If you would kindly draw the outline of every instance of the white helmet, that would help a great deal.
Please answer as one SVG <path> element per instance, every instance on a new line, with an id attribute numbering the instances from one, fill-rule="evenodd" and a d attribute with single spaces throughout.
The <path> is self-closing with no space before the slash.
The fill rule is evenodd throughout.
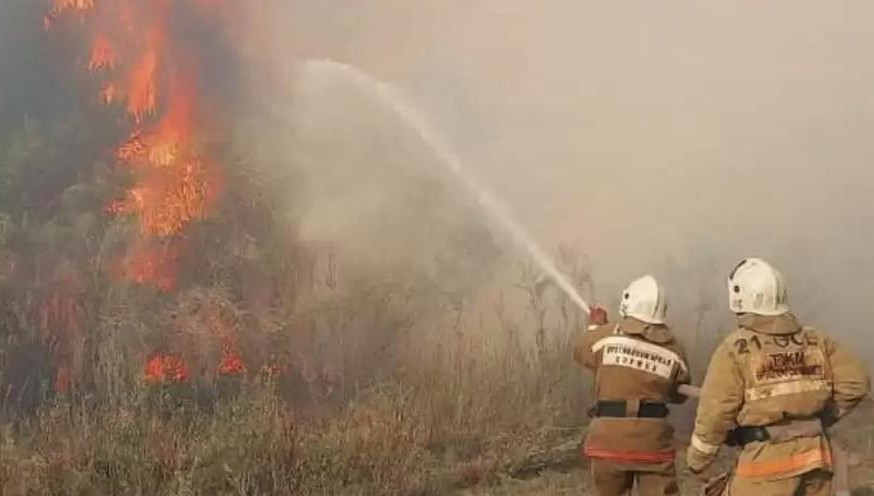
<path id="1" fill-rule="evenodd" d="M 728 278 L 729 296 L 729 307 L 735 314 L 749 313 L 767 316 L 776 316 L 781 315 L 789 311 L 787 294 L 782 275 L 768 263 L 758 258 L 749 258 L 742 261 L 732 272 Z"/>
<path id="2" fill-rule="evenodd" d="M 632 317 L 643 322 L 653 324 L 664 324 L 667 307 L 664 290 L 653 276 L 645 275 L 631 283 L 623 293 L 618 313 L 623 317 Z"/>

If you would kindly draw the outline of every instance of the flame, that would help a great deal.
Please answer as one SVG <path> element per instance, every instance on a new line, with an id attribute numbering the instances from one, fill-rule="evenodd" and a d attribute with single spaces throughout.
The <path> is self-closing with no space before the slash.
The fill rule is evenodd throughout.
<path id="1" fill-rule="evenodd" d="M 146 364 L 144 374 L 146 382 L 153 383 L 182 383 L 187 381 L 189 376 L 188 368 L 180 355 L 175 353 L 163 352 L 155 352 L 149 359 Z"/>
<path id="2" fill-rule="evenodd" d="M 111 69 L 115 66 L 116 56 L 114 47 L 108 37 L 102 34 L 99 34 L 94 37 L 89 65 L 89 70 L 94 71 L 105 69 Z"/>
<path id="3" fill-rule="evenodd" d="M 240 356 L 229 350 L 224 353 L 222 361 L 219 367 L 219 373 L 222 375 L 238 375 L 245 374 L 247 370 Z"/>
<path id="4" fill-rule="evenodd" d="M 43 19 L 43 26 L 46 30 L 51 29 L 54 25 L 56 20 L 59 16 L 68 12 L 75 12 L 84 13 L 95 8 L 95 0 L 55 0 L 49 10 L 45 15 Z"/>
<path id="5" fill-rule="evenodd" d="M 127 279 L 168 291 L 174 289 L 179 250 L 145 248 L 160 240 L 166 245 L 183 236 L 188 226 L 206 217 L 220 193 L 221 169 L 216 161 L 203 152 L 197 141 L 201 138 L 204 119 L 200 103 L 203 96 L 200 91 L 196 49 L 185 30 L 168 30 L 170 13 L 174 5 L 187 2 L 202 14 L 212 11 L 228 0 L 105 0 L 97 7 L 94 0 L 55 0 L 45 18 L 45 27 L 50 28 L 61 14 L 71 13 L 96 17 L 87 69 L 105 78 L 98 96 L 103 105 L 117 105 L 125 111 L 132 125 L 131 134 L 114 150 L 117 162 L 132 171 L 135 182 L 122 197 L 112 202 L 107 209 L 111 214 L 135 216 L 139 223 L 140 238 L 123 262 L 124 270 L 117 271 Z"/>
<path id="6" fill-rule="evenodd" d="M 141 122 L 144 117 L 152 113 L 155 109 L 157 98 L 157 90 L 156 73 L 158 60 L 155 48 L 153 47 L 142 54 L 131 73 L 130 80 L 126 93 L 127 105 L 127 112 L 135 118 L 137 122 Z"/>
<path id="7" fill-rule="evenodd" d="M 126 142 L 119 146 L 116 152 L 116 158 L 121 162 L 131 162 L 134 158 L 142 156 L 147 153 L 148 149 L 147 146 L 142 137 L 141 131 L 137 130 L 130 136 Z"/>
<path id="8" fill-rule="evenodd" d="M 246 373 L 247 369 L 241 357 L 236 351 L 236 346 L 232 339 L 224 339 L 223 346 L 223 357 L 218 369 L 219 375 L 241 375 Z"/>
<path id="9" fill-rule="evenodd" d="M 148 285 L 167 292 L 175 290 L 177 286 L 177 279 L 176 275 L 180 254 L 179 245 L 171 244 L 164 246 L 141 242 L 132 249 L 117 267 L 116 274 L 127 280 L 140 284 Z"/>
<path id="10" fill-rule="evenodd" d="M 121 214 L 134 214 L 139 217 L 141 233 L 146 236 L 170 237 L 183 231 L 186 226 L 192 222 L 203 218 L 211 204 L 216 183 L 210 176 L 214 171 L 206 164 L 196 159 L 190 159 L 183 161 L 175 161 L 172 170 L 150 169 L 144 174 L 144 183 L 132 188 L 124 199 L 113 203 L 109 208 L 110 212 Z"/>
<path id="11" fill-rule="evenodd" d="M 100 92 L 100 100 L 103 104 L 108 105 L 114 103 L 116 97 L 115 96 L 116 92 L 114 84 L 110 83 L 106 83 L 103 87 Z"/>
<path id="12" fill-rule="evenodd" d="M 59 14 L 69 11 L 87 11 L 93 9 L 95 6 L 95 0 L 55 0 L 50 13 Z"/>

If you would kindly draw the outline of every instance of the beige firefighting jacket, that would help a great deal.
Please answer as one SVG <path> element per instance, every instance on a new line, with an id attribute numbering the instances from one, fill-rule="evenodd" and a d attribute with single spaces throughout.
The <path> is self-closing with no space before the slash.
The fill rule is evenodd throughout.
<path id="1" fill-rule="evenodd" d="M 790 312 L 781 316 L 769 317 L 747 314 L 738 317 L 739 328 L 725 339 L 713 355 L 701 391 L 695 427 L 686 461 L 693 471 L 700 471 L 707 467 L 715 457 L 729 430 L 736 425 L 749 426 L 789 425 L 792 421 L 815 418 L 828 411 L 836 418 L 847 414 L 869 392 L 869 379 L 864 366 L 834 340 L 823 332 L 800 325 Z M 737 477 L 776 479 L 792 477 L 816 469 L 831 470 L 831 451 L 826 439 L 821 433 L 783 441 L 750 442 L 743 449 L 738 460 Z"/>
<path id="2" fill-rule="evenodd" d="M 680 384 L 688 384 L 691 380 L 683 348 L 667 326 L 647 324 L 633 318 L 626 318 L 618 324 L 607 324 L 586 332 L 575 346 L 574 357 L 580 364 L 594 372 L 594 394 L 597 401 L 626 401 L 630 410 L 640 400 L 669 403 L 681 403 L 685 398 L 675 392 Z M 665 418 L 638 418 L 631 416 L 624 418 L 594 418 L 589 427 L 584 449 L 585 454 L 590 457 L 633 463 L 672 463 L 674 459 L 673 428 Z"/>

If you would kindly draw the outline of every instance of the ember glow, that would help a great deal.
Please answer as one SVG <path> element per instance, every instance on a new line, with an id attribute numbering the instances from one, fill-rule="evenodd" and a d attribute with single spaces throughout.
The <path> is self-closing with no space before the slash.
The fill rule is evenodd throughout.
<path id="1" fill-rule="evenodd" d="M 128 280 L 167 291 L 175 289 L 181 240 L 190 225 L 206 217 L 220 194 L 221 176 L 220 164 L 203 150 L 200 144 L 205 132 L 200 124 L 206 120 L 199 105 L 203 99 L 197 65 L 197 48 L 186 33 L 177 33 L 170 29 L 170 19 L 174 9 L 184 7 L 185 15 L 209 15 L 223 0 L 56 0 L 45 17 L 48 28 L 66 17 L 76 18 L 90 37 L 91 45 L 87 68 L 103 85 L 96 96 L 102 104 L 118 106 L 128 117 L 130 134 L 113 152 L 117 163 L 131 172 L 135 182 L 123 196 L 108 206 L 108 211 L 117 215 L 129 215 L 138 219 L 140 239 L 135 241 L 122 263 L 125 267 L 117 272 Z"/>

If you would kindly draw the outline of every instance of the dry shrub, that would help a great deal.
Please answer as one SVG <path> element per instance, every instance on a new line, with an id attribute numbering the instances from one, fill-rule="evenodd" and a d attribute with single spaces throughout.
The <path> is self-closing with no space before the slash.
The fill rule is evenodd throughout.
<path id="1" fill-rule="evenodd" d="M 36 414 L 11 416 L 2 427 L 0 451 L 0 494 L 141 494 L 145 495 L 366 494 L 404 495 L 445 494 L 466 485 L 498 483 L 520 462 L 549 446 L 579 437 L 585 420 L 585 378 L 572 361 L 568 344 L 577 322 L 563 300 L 531 273 L 521 282 L 531 308 L 511 318 L 499 304 L 493 317 L 483 320 L 469 314 L 454 294 L 442 296 L 424 281 L 334 285 L 262 314 L 240 307 L 231 291 L 220 286 L 191 288 L 169 299 L 114 290 L 105 298 L 90 347 L 95 357 L 93 389 L 51 399 Z M 223 337 L 234 336 L 250 367 L 227 395 L 209 372 L 191 384 L 147 386 L 142 382 L 143 350 L 168 341 L 201 371 L 214 370 Z M 257 371 L 272 355 L 287 359 L 283 376 L 265 381 Z"/>

